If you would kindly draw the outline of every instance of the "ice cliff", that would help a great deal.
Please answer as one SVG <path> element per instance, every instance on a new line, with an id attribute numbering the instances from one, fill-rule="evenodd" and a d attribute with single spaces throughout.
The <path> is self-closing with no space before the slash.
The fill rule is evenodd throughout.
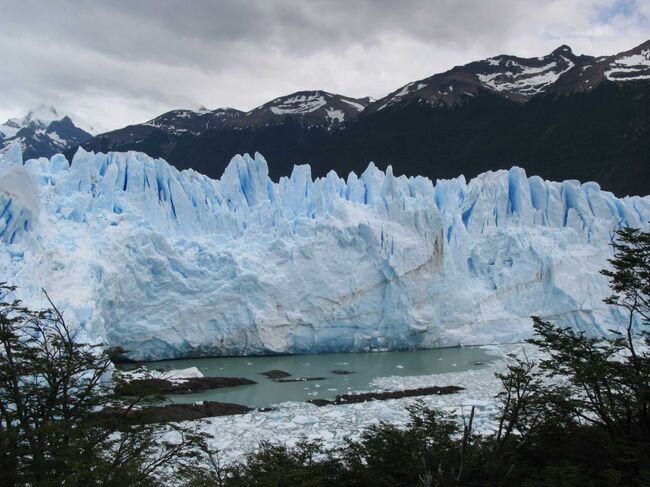
<path id="1" fill-rule="evenodd" d="M 267 164 L 262 155 L 234 157 L 219 181 L 191 171 L 182 171 L 138 152 L 95 154 L 79 150 L 70 164 L 62 155 L 23 162 L 19 148 L 14 147 L 0 158 L 0 280 L 20 286 L 19 297 L 32 306 L 43 306 L 43 287 L 86 338 L 127 349 L 134 359 L 154 359 L 195 355 L 285 353 L 393 349 L 513 341 L 531 334 L 531 315 L 538 315 L 597 334 L 616 324 L 618 316 L 600 301 L 608 292 L 607 280 L 597 272 L 606 265 L 614 232 L 622 226 L 644 226 L 650 219 L 650 197 L 616 198 L 593 183 L 553 182 L 527 176 L 521 168 L 485 173 L 468 182 L 462 177 L 433 183 L 425 178 L 395 177 L 389 167 L 385 174 L 371 163 L 364 173 L 343 179 L 334 173 L 312 181 L 309 166 L 296 166 L 291 176 L 274 183 L 269 179 Z"/>

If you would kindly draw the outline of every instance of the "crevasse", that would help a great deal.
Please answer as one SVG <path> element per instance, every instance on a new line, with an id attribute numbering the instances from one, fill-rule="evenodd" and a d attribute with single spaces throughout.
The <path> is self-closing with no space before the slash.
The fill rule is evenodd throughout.
<path id="1" fill-rule="evenodd" d="M 0 156 L 0 280 L 20 286 L 19 297 L 32 306 L 43 306 L 43 287 L 87 339 L 125 348 L 137 360 L 199 355 L 321 352 L 411 348 L 513 341 L 531 334 L 530 315 L 538 315 L 595 334 L 616 326 L 621 316 L 600 301 L 608 294 L 607 280 L 597 272 L 606 265 L 614 232 L 622 226 L 644 227 L 650 218 L 650 197 L 616 198 L 593 183 L 553 182 L 527 176 L 521 168 L 485 173 L 467 182 L 463 176 L 434 183 L 425 178 L 394 177 L 390 166 L 384 174 L 371 163 L 360 177 L 352 173 L 344 180 L 332 171 L 324 178 L 312 179 L 309 166 L 296 166 L 291 176 L 274 183 L 269 179 L 267 163 L 261 155 L 234 157 L 219 181 L 189 170 L 180 172 L 165 162 L 136 152 L 95 154 L 79 150 L 69 165 L 62 155 L 23 162 L 18 147 Z"/>

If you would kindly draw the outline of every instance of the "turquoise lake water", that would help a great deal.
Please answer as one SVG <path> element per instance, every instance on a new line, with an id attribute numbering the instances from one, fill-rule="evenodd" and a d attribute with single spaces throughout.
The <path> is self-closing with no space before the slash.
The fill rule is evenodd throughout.
<path id="1" fill-rule="evenodd" d="M 180 369 L 196 367 L 206 376 L 242 377 L 256 381 L 258 384 L 211 390 L 199 393 L 168 396 L 174 402 L 191 402 L 208 400 L 241 404 L 251 407 L 266 407 L 286 401 L 305 401 L 318 398 L 333 399 L 336 395 L 370 389 L 370 382 L 378 377 L 391 376 L 412 376 L 456 372 L 482 367 L 495 358 L 479 347 L 461 347 L 417 351 L 267 356 L 253 357 L 230 357 L 186 359 L 152 362 L 145 364 L 148 369 Z M 275 369 L 290 373 L 293 378 L 322 377 L 322 380 L 279 383 L 260 374 Z M 352 373 L 345 375 L 334 374 L 334 370 L 344 370 Z M 440 386 L 449 385 L 441 378 Z M 128 370 L 134 366 L 123 366 Z"/>

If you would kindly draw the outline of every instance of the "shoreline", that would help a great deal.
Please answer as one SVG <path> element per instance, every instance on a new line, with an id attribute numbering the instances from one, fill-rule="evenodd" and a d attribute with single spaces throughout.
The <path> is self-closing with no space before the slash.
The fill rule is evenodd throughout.
<path id="1" fill-rule="evenodd" d="M 461 348 L 481 348 L 495 346 L 523 344 L 526 341 L 522 341 L 479 344 L 473 344 L 465 345 L 461 344 L 427 348 L 384 349 L 363 350 L 349 351 L 324 352 L 302 353 L 269 353 L 233 355 L 191 355 L 180 357 L 176 357 L 145 361 L 141 360 L 112 360 L 112 363 L 120 370 L 126 371 L 133 370 L 129 366 L 143 365 L 174 361 L 189 360 L 240 358 L 275 357 L 311 357 L 319 355 L 331 355 L 391 353 L 422 352 L 437 350 L 443 350 Z"/>

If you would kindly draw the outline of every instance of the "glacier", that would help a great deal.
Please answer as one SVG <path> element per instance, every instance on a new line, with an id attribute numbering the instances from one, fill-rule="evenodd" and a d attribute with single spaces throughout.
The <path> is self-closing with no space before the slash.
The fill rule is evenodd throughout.
<path id="1" fill-rule="evenodd" d="M 647 228 L 650 217 L 650 197 L 616 197 L 592 182 L 547 182 L 518 168 L 484 173 L 468 181 L 464 177 L 434 182 L 422 177 L 395 176 L 389 166 L 384 173 L 371 163 L 361 176 L 351 173 L 345 180 L 332 171 L 325 177 L 312 179 L 309 165 L 295 166 L 291 175 L 273 183 L 262 155 L 234 157 L 218 181 L 191 170 L 179 171 L 164 161 L 137 152 L 97 154 L 79 150 L 69 163 L 63 155 L 24 161 L 19 147 L 13 146 L 0 157 L 0 280 L 19 286 L 16 295 L 31 307 L 45 306 L 43 288 L 85 339 L 127 349 L 131 359 L 150 360 L 191 356 L 389 350 L 510 342 L 531 336 L 533 314 L 589 333 L 600 334 L 622 322 L 619 312 L 601 302 L 609 292 L 607 279 L 598 272 L 607 264 L 616 230 L 624 226 Z"/>

